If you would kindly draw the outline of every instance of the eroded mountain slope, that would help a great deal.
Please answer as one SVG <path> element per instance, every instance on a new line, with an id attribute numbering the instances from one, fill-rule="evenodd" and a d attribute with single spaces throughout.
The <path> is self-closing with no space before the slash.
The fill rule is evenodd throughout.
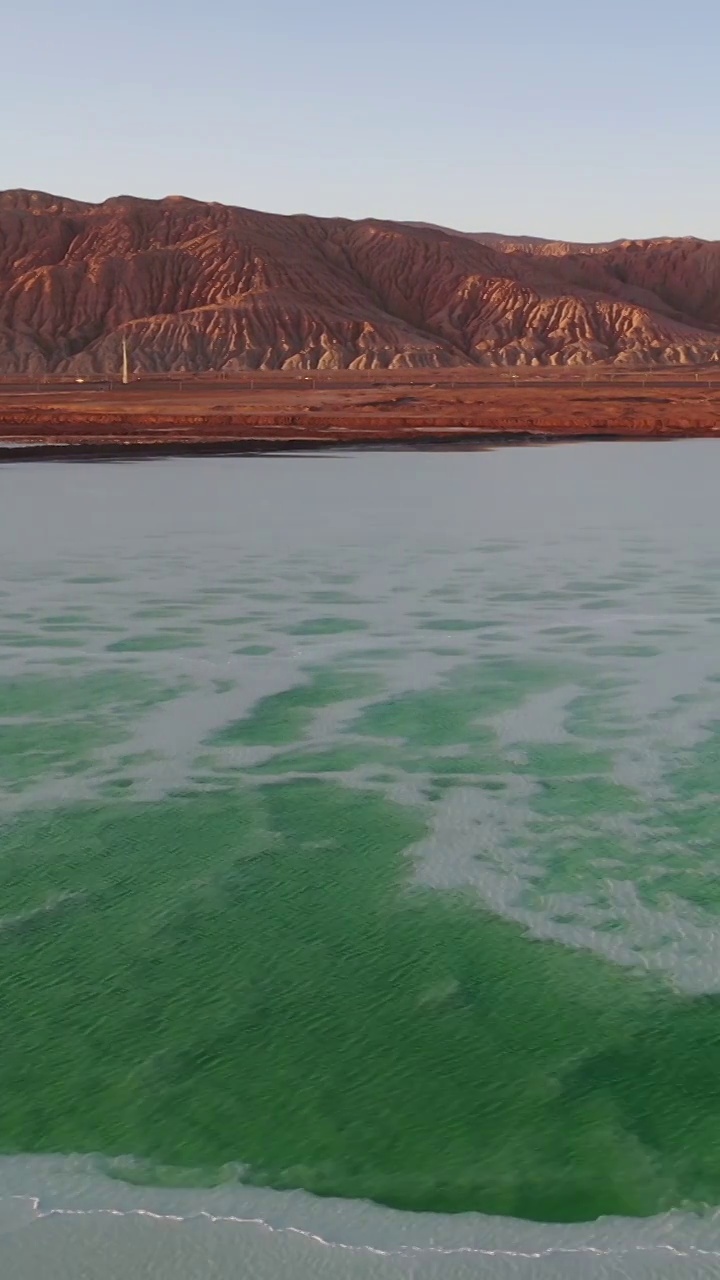
<path id="1" fill-rule="evenodd" d="M 260 368 L 445 367 L 460 365 L 566 365 L 598 362 L 676 364 L 717 360 L 720 352 L 720 244 L 693 240 L 625 242 L 585 249 L 548 242 L 465 235 L 411 224 L 276 215 L 175 197 L 154 201 L 122 196 L 94 205 L 34 192 L 0 192 L 0 373 L 109 372 L 118 369 L 124 337 L 135 368 L 153 371 Z"/>

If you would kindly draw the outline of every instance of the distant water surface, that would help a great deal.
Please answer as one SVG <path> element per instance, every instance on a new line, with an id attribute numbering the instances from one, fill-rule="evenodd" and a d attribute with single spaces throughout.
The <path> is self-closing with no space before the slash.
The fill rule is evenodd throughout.
<path id="1" fill-rule="evenodd" d="M 123 1276 L 139 1274 L 188 1280 L 210 1259 L 214 1276 L 369 1276 L 666 1276 L 716 1275 L 720 1256 L 720 880 L 720 523 L 717 445 L 591 445 L 459 454 L 370 453 L 122 464 L 0 465 L 0 823 L 0 1099 L 0 1249 L 22 1277 Z"/>

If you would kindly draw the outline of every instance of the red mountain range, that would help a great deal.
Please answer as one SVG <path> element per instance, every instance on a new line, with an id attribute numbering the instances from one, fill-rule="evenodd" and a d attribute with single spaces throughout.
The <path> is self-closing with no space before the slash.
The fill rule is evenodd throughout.
<path id="1" fill-rule="evenodd" d="M 675 365 L 720 361 L 720 243 L 687 238 L 580 245 L 490 234 L 470 234 L 419 224 L 276 215 L 178 197 L 157 201 L 121 196 L 95 205 L 24 190 L 0 192 L 0 374 L 63 372 L 84 375 L 118 370 L 124 337 L 135 369 L 149 371 L 308 368 L 352 368 L 614 364 Z"/>

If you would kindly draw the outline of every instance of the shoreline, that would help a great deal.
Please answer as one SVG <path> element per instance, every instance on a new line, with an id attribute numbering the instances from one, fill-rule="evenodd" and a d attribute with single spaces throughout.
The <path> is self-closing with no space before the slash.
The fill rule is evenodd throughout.
<path id="1" fill-rule="evenodd" d="M 337 433 L 320 436 L 298 435 L 248 436 L 240 438 L 200 437 L 147 438 L 139 439 L 114 437 L 98 440 L 76 438 L 34 441 L 15 439 L 6 445 L 0 444 L 0 463 L 49 460 L 102 461 L 180 457 L 240 457 L 291 453 L 296 454 L 362 450 L 367 452 L 482 451 L 503 447 L 536 447 L 556 444 L 605 443 L 653 443 L 693 439 L 717 438 L 712 432 L 672 432 L 620 433 L 604 431 L 571 432 L 503 431 L 484 432 L 480 431 L 449 430 L 445 432 L 408 433 L 400 435 Z"/>
<path id="2" fill-rule="evenodd" d="M 653 375 L 637 370 L 619 376 L 538 372 L 525 378 L 478 371 L 443 378 L 434 370 L 367 372 L 327 371 L 316 374 L 245 374 L 229 378 L 200 376 L 142 376 L 125 386 L 99 379 L 78 385 L 63 379 L 41 383 L 0 380 L 0 457 L 8 461 L 26 458 L 197 455 L 360 448 L 404 449 L 471 448 L 560 442 L 711 438 L 720 434 L 720 370 L 702 374 L 674 369 Z"/>

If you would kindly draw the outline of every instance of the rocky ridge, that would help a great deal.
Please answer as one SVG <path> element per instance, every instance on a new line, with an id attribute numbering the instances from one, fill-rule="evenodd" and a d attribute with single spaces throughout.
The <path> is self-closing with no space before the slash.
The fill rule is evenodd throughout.
<path id="1" fill-rule="evenodd" d="M 66 373 L 78 376 L 118 371 L 124 338 L 134 367 L 147 372 L 303 368 L 404 368 L 461 366 L 678 365 L 720 360 L 720 243 L 692 239 L 628 241 L 592 246 L 459 232 L 417 224 L 276 215 L 178 197 L 154 201 L 122 195 L 94 205 L 34 191 L 0 192 L 0 375 Z"/>

